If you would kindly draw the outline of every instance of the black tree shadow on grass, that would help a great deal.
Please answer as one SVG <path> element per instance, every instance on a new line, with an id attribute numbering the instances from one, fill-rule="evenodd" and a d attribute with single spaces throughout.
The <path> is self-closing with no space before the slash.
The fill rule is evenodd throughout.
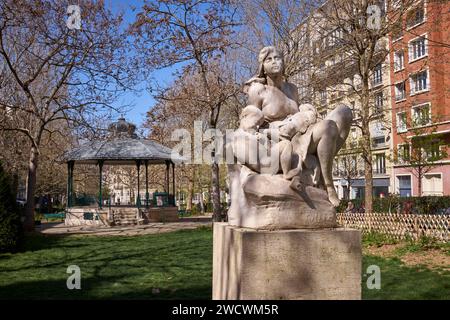
<path id="1" fill-rule="evenodd" d="M 211 299 L 212 230 L 176 231 L 178 232 L 132 237 L 97 237 L 93 236 L 79 237 L 52 237 L 32 236 L 28 238 L 28 250 L 21 253 L 10 255 L 4 260 L 0 260 L 0 299 L 110 299 L 139 299 L 143 297 L 147 299 Z M 79 292 L 66 289 L 67 267 L 74 264 L 81 268 L 83 289 Z M 158 294 L 151 293 L 154 288 L 159 290 Z"/>
<path id="2" fill-rule="evenodd" d="M 81 289 L 76 289 L 70 290 L 66 288 L 66 279 L 56 280 L 30 281 L 24 281 L 5 286 L 0 286 L 0 300 L 8 300 L 12 299 L 25 300 L 122 300 L 126 299 L 135 300 L 207 300 L 211 299 L 212 289 L 210 285 L 197 285 L 193 284 L 189 286 L 181 288 L 159 288 L 157 293 L 152 290 L 156 289 L 150 285 L 143 288 L 137 288 L 129 287 L 125 290 L 115 289 L 114 284 L 124 279 L 121 277 L 92 277 L 81 280 Z"/>

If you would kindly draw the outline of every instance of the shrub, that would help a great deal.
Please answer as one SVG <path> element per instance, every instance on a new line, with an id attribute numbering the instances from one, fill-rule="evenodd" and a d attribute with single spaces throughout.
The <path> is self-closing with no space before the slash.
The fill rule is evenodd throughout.
<path id="1" fill-rule="evenodd" d="M 0 252 L 12 252 L 17 251 L 21 243 L 22 237 L 22 228 L 20 212 L 15 200 L 15 194 L 13 190 L 11 180 L 8 174 L 4 171 L 0 161 Z"/>
<path id="2" fill-rule="evenodd" d="M 373 211 L 380 213 L 398 213 L 404 213 L 405 204 L 408 202 L 412 203 L 412 213 L 421 214 L 440 214 L 450 207 L 450 196 L 434 196 L 412 197 L 407 197 L 389 196 L 391 197 L 379 198 L 373 198 Z M 340 205 L 336 208 L 337 212 L 344 212 L 347 207 L 348 200 L 341 200 Z M 357 210 L 364 202 L 364 199 L 355 199 L 351 200 Z"/>
<path id="3" fill-rule="evenodd" d="M 364 234 L 362 240 L 363 243 L 368 246 L 375 246 L 380 247 L 387 244 L 394 244 L 398 243 L 398 241 L 392 237 L 378 232 L 373 232 L 372 230 L 372 232 Z"/>

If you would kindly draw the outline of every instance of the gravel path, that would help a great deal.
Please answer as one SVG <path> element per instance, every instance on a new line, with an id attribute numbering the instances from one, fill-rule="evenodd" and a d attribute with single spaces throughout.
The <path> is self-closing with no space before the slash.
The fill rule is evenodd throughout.
<path id="1" fill-rule="evenodd" d="M 131 236 L 169 232 L 180 230 L 193 229 L 203 226 L 211 226 L 212 224 L 210 215 L 209 217 L 205 216 L 206 217 L 184 218 L 180 218 L 180 222 L 160 223 L 151 223 L 143 225 L 129 226 L 116 226 L 112 227 L 98 226 L 65 226 L 64 223 L 45 223 L 40 226 L 36 226 L 36 231 L 46 235 L 75 235 L 118 236 Z"/>

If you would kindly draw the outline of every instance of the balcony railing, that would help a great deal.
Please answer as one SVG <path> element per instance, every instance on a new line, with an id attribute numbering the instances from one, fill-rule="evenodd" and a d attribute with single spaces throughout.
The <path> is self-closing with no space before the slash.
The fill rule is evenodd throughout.
<path id="1" fill-rule="evenodd" d="M 406 98 L 406 94 L 403 92 L 404 93 L 395 95 L 395 100 L 398 101 L 402 100 Z"/>
<path id="2" fill-rule="evenodd" d="M 373 174 L 376 175 L 382 174 L 386 174 L 386 168 L 384 167 L 380 168 L 374 168 L 373 170 Z"/>
<path id="3" fill-rule="evenodd" d="M 372 85 L 374 87 L 382 84 L 382 78 L 380 77 L 378 77 L 374 79 L 373 78 Z"/>

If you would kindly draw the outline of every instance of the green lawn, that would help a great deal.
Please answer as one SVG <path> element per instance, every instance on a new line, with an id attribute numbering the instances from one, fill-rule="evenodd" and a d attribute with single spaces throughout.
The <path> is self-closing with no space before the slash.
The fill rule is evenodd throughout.
<path id="1" fill-rule="evenodd" d="M 87 236 L 49 237 L 37 236 L 27 237 L 26 247 L 22 253 L 0 255 L 0 299 L 16 298 L 21 299 L 211 299 L 212 249 L 212 233 L 210 227 L 201 229 L 135 237 L 105 237 Z M 364 260 L 363 273 L 368 265 L 375 264 L 381 267 L 381 290 L 367 290 L 365 284 L 367 276 L 363 274 L 363 299 L 450 299 L 450 273 L 440 273 L 423 268 L 406 267 L 397 259 L 387 259 L 375 256 L 365 256 Z M 74 264 L 81 268 L 82 278 L 81 282 L 82 290 L 70 290 L 66 289 L 67 267 Z M 159 293 L 152 293 L 154 288 L 159 288 Z"/>

